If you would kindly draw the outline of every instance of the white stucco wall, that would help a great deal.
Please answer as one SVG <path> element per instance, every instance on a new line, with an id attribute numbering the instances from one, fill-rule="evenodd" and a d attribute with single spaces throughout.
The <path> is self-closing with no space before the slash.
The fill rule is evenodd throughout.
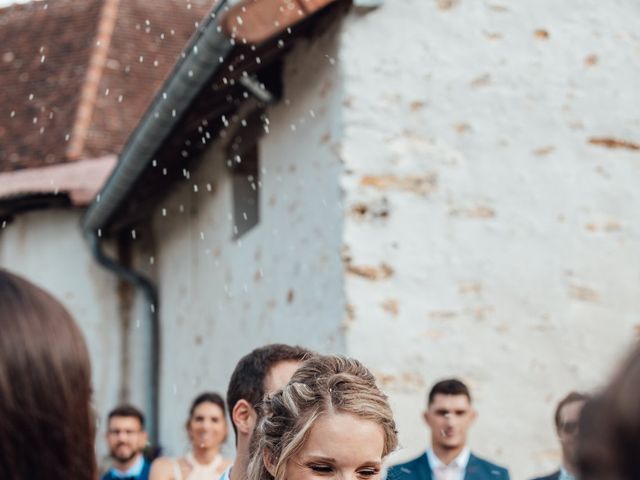
<path id="1" fill-rule="evenodd" d="M 329 59 L 335 57 L 336 35 L 334 30 L 309 46 L 305 41 L 292 53 L 285 66 L 285 99 L 269 111 L 270 131 L 259 143 L 262 188 L 260 194 L 260 223 L 237 241 L 232 240 L 232 181 L 219 146 L 213 148 L 190 178 L 157 208 L 153 223 L 158 253 L 155 259 L 161 302 L 162 339 L 161 436 L 167 453 L 181 453 L 188 447 L 184 424 L 190 402 L 200 391 L 213 390 L 225 394 L 229 377 L 239 358 L 257 346 L 273 342 L 300 344 L 319 351 L 344 352 L 341 320 L 344 307 L 342 263 L 340 258 L 342 215 L 339 181 L 340 163 L 334 144 L 339 126 L 336 116 L 339 109 L 337 70 Z M 227 454 L 231 449 L 232 440 L 227 443 Z"/>
<path id="2" fill-rule="evenodd" d="M 26 278 L 45 289 L 63 303 L 77 322 L 85 335 L 92 363 L 94 390 L 94 402 L 96 410 L 101 417 L 117 403 L 120 384 L 120 366 L 121 332 L 119 321 L 115 278 L 96 263 L 80 233 L 80 212 L 69 210 L 44 210 L 20 214 L 0 231 L 0 265 L 5 268 Z M 105 453 L 102 428 L 98 437 L 98 451 L 100 455 Z"/>
<path id="3" fill-rule="evenodd" d="M 558 399 L 571 389 L 588 389 L 599 386 L 638 330 L 640 263 L 640 146 L 640 89 L 636 88 L 640 72 L 639 3 L 634 0 L 613 1 L 387 0 L 377 10 L 353 12 L 344 26 L 337 63 L 344 73 L 344 134 L 340 151 L 347 170 L 341 182 L 346 194 L 344 243 L 347 254 L 347 350 L 378 372 L 396 408 L 403 450 L 394 458 L 407 459 L 428 445 L 428 434 L 420 419 L 428 387 L 443 376 L 460 376 L 472 386 L 480 416 L 471 436 L 473 450 L 510 467 L 514 479 L 553 469 L 560 458 L 550 419 Z"/>

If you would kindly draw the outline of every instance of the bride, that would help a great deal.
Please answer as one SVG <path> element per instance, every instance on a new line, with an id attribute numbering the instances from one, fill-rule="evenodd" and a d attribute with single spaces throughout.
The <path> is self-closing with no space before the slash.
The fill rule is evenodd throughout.
<path id="1" fill-rule="evenodd" d="M 152 465 L 149 480 L 218 480 L 231 462 L 221 457 L 220 446 L 225 441 L 228 431 L 225 415 L 225 406 L 222 397 L 215 393 L 206 392 L 196 397 L 192 404 L 186 427 L 192 450 L 183 457 L 177 458 L 158 458 Z"/>

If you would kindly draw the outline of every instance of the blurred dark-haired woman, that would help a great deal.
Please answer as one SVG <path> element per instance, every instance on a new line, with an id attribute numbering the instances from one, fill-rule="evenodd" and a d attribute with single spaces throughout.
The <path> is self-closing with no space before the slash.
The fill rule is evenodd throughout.
<path id="1" fill-rule="evenodd" d="M 91 406 L 91 373 L 89 356 L 82 333 L 66 309 L 48 293 L 22 278 L 0 268 L 0 479 L 94 480 L 96 476 L 94 448 L 95 424 Z"/>
<path id="2" fill-rule="evenodd" d="M 581 480 L 640 480 L 640 344 L 629 355 L 606 388 L 582 409 L 578 447 L 578 461 Z"/>

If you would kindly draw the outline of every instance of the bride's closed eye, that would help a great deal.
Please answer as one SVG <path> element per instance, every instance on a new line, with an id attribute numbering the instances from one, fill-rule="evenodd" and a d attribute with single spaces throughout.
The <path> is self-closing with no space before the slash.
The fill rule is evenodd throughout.
<path id="1" fill-rule="evenodd" d="M 357 471 L 358 476 L 369 479 L 377 475 L 380 471 L 380 468 L 368 467 L 364 468 Z"/>
<path id="2" fill-rule="evenodd" d="M 322 474 L 328 474 L 333 472 L 333 467 L 329 465 L 321 464 L 309 464 L 308 467 L 309 468 L 315 473 Z"/>

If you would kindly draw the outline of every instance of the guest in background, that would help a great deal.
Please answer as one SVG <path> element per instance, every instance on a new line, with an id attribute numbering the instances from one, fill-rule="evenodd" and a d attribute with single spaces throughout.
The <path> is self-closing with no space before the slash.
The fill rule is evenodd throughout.
<path id="1" fill-rule="evenodd" d="M 143 450 L 147 443 L 147 434 L 145 430 L 143 413 L 138 409 L 130 405 L 122 405 L 115 408 L 109 413 L 106 437 L 113 463 L 112 468 L 103 476 L 101 480 L 115 480 L 119 479 L 134 480 L 149 480 L 150 463 L 143 457 Z"/>
<path id="2" fill-rule="evenodd" d="M 380 478 L 383 459 L 397 447 L 397 434 L 392 412 L 385 395 L 378 389 L 373 376 L 361 363 L 353 359 L 335 356 L 317 356 L 305 362 L 295 373 L 288 384 L 279 392 L 266 398 L 260 408 L 262 413 L 254 434 L 255 438 L 252 447 L 252 457 L 248 470 L 247 480 L 302 480 L 318 478 L 335 478 L 343 480 L 376 480 Z"/>
<path id="3" fill-rule="evenodd" d="M 91 372 L 89 356 L 82 333 L 65 308 L 49 294 L 22 278 L 0 268 L 0 478 L 8 480 L 21 479 L 72 480 L 94 480 L 97 475 L 94 450 L 95 420 L 91 407 Z"/>
<path id="4" fill-rule="evenodd" d="M 562 463 L 559 470 L 547 476 L 537 478 L 533 480 L 577 480 L 577 437 L 580 415 L 583 407 L 589 399 L 589 396 L 578 392 L 571 392 L 558 403 L 554 416 L 556 431 L 562 450 Z"/>
<path id="5" fill-rule="evenodd" d="M 220 453 L 220 449 L 228 434 L 224 401 L 219 394 L 211 392 L 204 392 L 194 399 L 189 412 L 189 418 L 186 424 L 186 428 L 192 448 L 183 458 L 160 458 L 153 462 L 149 478 L 153 480 L 217 480 L 229 465 L 230 461 L 223 458 Z"/>
<path id="6" fill-rule="evenodd" d="M 577 456 L 579 476 L 581 480 L 640 480 L 640 346 L 636 346 L 623 363 L 619 370 L 602 393 L 585 404 L 580 419 Z"/>
<path id="7" fill-rule="evenodd" d="M 471 403 L 471 397 L 468 387 L 458 379 L 448 379 L 436 383 L 429 393 L 427 409 L 423 415 L 425 420 L 431 431 L 431 448 L 414 460 L 390 468 L 387 476 L 387 480 L 509 480 L 508 471 L 504 468 L 491 463 L 472 454 L 467 446 L 468 431 L 475 420 L 477 414 Z"/>

